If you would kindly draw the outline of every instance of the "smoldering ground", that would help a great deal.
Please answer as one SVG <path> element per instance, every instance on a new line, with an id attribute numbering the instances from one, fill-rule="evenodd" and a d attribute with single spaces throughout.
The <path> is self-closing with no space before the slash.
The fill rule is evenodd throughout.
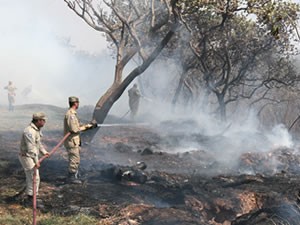
<path id="1" fill-rule="evenodd" d="M 217 138 L 212 135 L 202 135 L 196 132 L 202 127 L 194 120 L 177 119 L 158 121 L 150 126 L 136 126 L 102 127 L 89 145 L 83 144 L 81 155 L 81 177 L 84 181 L 83 185 L 76 186 L 66 183 L 65 176 L 67 169 L 67 156 L 64 148 L 59 149 L 51 158 L 44 161 L 41 168 L 41 180 L 40 197 L 45 201 L 45 210 L 49 213 L 54 213 L 56 217 L 83 214 L 93 216 L 99 220 L 114 224 L 119 224 L 125 221 L 135 221 L 142 224 L 207 224 L 212 220 L 221 223 L 232 221 L 240 222 L 244 221 L 253 214 L 267 217 L 277 215 L 288 221 L 298 220 L 297 211 L 291 211 L 293 218 L 282 217 L 281 212 L 295 209 L 291 204 L 295 199 L 295 194 L 299 180 L 295 174 L 299 165 L 299 155 L 287 149 L 277 149 L 273 154 L 285 164 L 293 167 L 294 171 L 286 167 L 285 172 L 268 175 L 268 166 L 269 152 L 247 155 L 240 167 L 254 169 L 252 173 L 235 173 L 217 161 L 218 155 L 217 150 L 199 150 L 200 144 L 213 145 Z M 16 156 L 18 152 L 18 138 L 21 134 L 20 126 L 25 126 L 31 120 L 31 111 L 48 111 L 48 121 L 43 129 L 44 135 L 43 139 L 47 149 L 51 149 L 62 136 L 62 124 L 61 119 L 65 112 L 64 108 L 37 104 L 32 105 L 17 106 L 14 114 L 9 113 L 4 107 L 0 108 L 2 114 L 1 121 L 1 149 L 3 153 L 0 160 L 1 185 L 0 207 L 8 208 L 15 213 L 13 207 L 18 206 L 17 211 L 21 211 L 19 202 L 6 202 L 6 198 L 16 193 L 24 183 L 24 174 Z M 122 177 L 118 179 L 114 176 L 116 169 L 126 169 L 130 171 L 137 161 L 144 161 L 148 167 L 143 171 L 147 177 L 147 181 L 142 184 L 127 177 Z M 82 120 L 90 118 L 90 113 L 93 108 L 82 106 L 78 113 Z M 120 120 L 119 116 L 109 115 L 105 123 L 129 123 L 128 119 Z M 195 146 L 192 150 L 187 148 L 188 142 Z M 43 213 L 39 212 L 38 217 Z"/>

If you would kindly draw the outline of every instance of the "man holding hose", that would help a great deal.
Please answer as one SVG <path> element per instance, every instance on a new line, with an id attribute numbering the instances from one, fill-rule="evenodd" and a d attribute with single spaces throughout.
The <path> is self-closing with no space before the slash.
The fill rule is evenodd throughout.
<path id="1" fill-rule="evenodd" d="M 81 145 L 80 132 L 97 127 L 98 124 L 90 123 L 83 125 L 81 124 L 77 115 L 77 110 L 79 107 L 79 98 L 74 96 L 70 96 L 68 100 L 69 100 L 69 108 L 64 117 L 64 136 L 69 132 L 71 133 L 69 137 L 65 140 L 64 145 L 68 152 L 69 163 L 68 167 L 69 177 L 69 182 L 76 184 L 80 184 L 82 183 L 79 177 L 79 173 L 78 173 L 80 162 L 80 147 Z"/>
<path id="2" fill-rule="evenodd" d="M 25 199 L 25 205 L 32 205 L 33 193 L 33 183 L 34 167 L 37 167 L 36 176 L 36 192 L 38 196 L 39 185 L 40 181 L 39 170 L 37 169 L 40 167 L 39 160 L 39 154 L 45 155 L 49 158 L 49 153 L 45 149 L 41 141 L 42 136 L 41 129 L 46 123 L 46 115 L 42 112 L 38 112 L 33 114 L 31 123 L 24 130 L 21 140 L 19 156 L 19 160 L 25 172 L 26 178 L 26 189 L 27 199 Z M 37 201 L 38 205 L 42 206 L 41 200 Z"/>

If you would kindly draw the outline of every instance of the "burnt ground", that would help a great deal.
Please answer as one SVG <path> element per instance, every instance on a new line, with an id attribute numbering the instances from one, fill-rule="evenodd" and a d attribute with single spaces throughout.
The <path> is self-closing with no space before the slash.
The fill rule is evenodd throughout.
<path id="1" fill-rule="evenodd" d="M 206 136 L 194 131 L 188 134 L 182 131 L 196 126 L 194 121 L 166 121 L 156 125 L 146 124 L 135 126 L 102 127 L 95 133 L 92 142 L 87 141 L 92 132 L 83 135 L 80 174 L 84 184 L 78 185 L 68 183 L 66 178 L 67 170 L 67 154 L 62 146 L 52 157 L 43 161 L 40 171 L 41 177 L 40 197 L 44 200 L 45 207 L 38 215 L 50 213 L 61 216 L 75 215 L 81 213 L 95 217 L 102 224 L 160 224 L 180 225 L 197 224 L 202 225 L 215 224 L 232 225 L 269 224 L 300 224 L 300 212 L 297 200 L 300 180 L 299 171 L 300 156 L 298 149 L 280 148 L 260 152 L 248 151 L 237 157 L 236 164 L 229 166 L 215 157 L 223 153 L 223 148 L 217 148 L 227 141 L 223 135 Z M 48 114 L 49 119 L 44 129 L 43 141 L 47 149 L 51 150 L 62 138 L 62 120 L 65 109 L 53 106 L 41 105 L 26 105 L 17 107 L 15 112 L 10 113 L 4 108 L 0 108 L 1 117 L 0 142 L 0 216 L 4 208 L 12 212 L 22 207 L 22 196 L 15 198 L 24 187 L 24 173 L 17 158 L 20 137 L 23 129 L 30 121 L 32 112 L 42 110 Z M 90 108 L 84 106 L 79 113 L 80 118 L 91 119 Z M 106 123 L 129 123 L 113 116 L 108 116 Z M 207 150 L 206 146 L 212 146 L 211 150 Z M 138 167 L 146 164 L 146 169 Z"/>

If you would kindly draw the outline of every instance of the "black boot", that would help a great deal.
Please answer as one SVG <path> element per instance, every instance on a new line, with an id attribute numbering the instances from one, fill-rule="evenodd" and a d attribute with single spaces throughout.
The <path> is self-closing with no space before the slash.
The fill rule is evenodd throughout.
<path id="1" fill-rule="evenodd" d="M 29 195 L 27 195 L 23 200 L 23 205 L 26 207 L 33 207 L 33 197 Z"/>
<path id="2" fill-rule="evenodd" d="M 43 203 L 42 199 L 37 198 L 36 201 L 36 208 L 40 209 L 41 210 L 45 209 L 44 202 Z"/>
<path id="3" fill-rule="evenodd" d="M 33 196 L 27 195 L 27 198 L 24 199 L 24 206 L 27 207 L 33 207 Z M 37 198 L 36 201 L 36 208 L 43 209 L 44 209 L 44 205 L 42 200 Z"/>
<path id="4" fill-rule="evenodd" d="M 69 182 L 75 184 L 81 184 L 82 183 L 80 179 L 79 181 L 78 175 L 78 171 L 74 172 L 76 173 L 70 173 L 69 171 Z"/>

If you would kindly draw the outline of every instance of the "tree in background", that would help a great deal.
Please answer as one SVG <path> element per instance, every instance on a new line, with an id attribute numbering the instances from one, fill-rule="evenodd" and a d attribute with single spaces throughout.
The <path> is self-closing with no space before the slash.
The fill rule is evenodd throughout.
<path id="1" fill-rule="evenodd" d="M 98 101 L 95 107 L 93 117 L 98 123 L 102 123 L 112 106 L 119 98 L 128 86 L 134 79 L 145 71 L 155 59 L 166 45 L 174 34 L 178 24 L 176 9 L 176 1 L 162 0 L 142 1 L 124 0 L 98 1 L 94 0 L 64 0 L 72 10 L 90 26 L 97 31 L 104 33 L 113 50 L 116 57 L 116 62 L 114 80 L 111 86 Z M 136 67 L 124 78 L 124 68 L 134 59 L 141 63 Z"/>
<path id="2" fill-rule="evenodd" d="M 227 119 L 226 108 L 229 103 L 240 101 L 242 98 L 259 100 L 266 99 L 266 95 L 272 87 L 293 85 L 298 79 L 288 57 L 295 52 L 293 38 L 298 34 L 295 26 L 294 26 L 299 8 L 297 4 L 284 1 L 234 1 L 211 1 L 208 5 L 206 1 L 183 1 L 181 18 L 190 33 L 189 44 L 191 49 L 195 57 L 188 57 L 183 72 L 184 79 L 181 79 L 178 87 L 184 86 L 186 90 L 192 94 L 189 95 L 195 99 L 194 93 L 203 93 L 201 107 L 205 108 L 210 103 L 215 104 L 213 100 L 209 101 L 209 95 L 214 94 L 218 106 L 217 111 L 223 121 Z M 252 13 L 256 15 L 256 19 L 250 16 Z M 290 66 L 282 66 L 284 62 Z M 194 89 L 202 89 L 202 92 L 197 91 Z M 178 90 L 175 95 L 178 99 Z M 194 63 L 196 58 L 199 63 Z M 274 33 L 275 25 L 277 31 Z M 184 44 L 182 48 L 187 48 Z"/>
<path id="3" fill-rule="evenodd" d="M 274 54 L 279 54 L 286 56 L 292 50 L 291 37 L 297 30 L 295 24 L 299 10 L 299 5 L 283 0 L 274 1 L 268 0 L 228 0 L 224 1 L 190 0 L 112 0 L 108 1 L 84 0 L 64 0 L 73 11 L 95 30 L 105 34 L 116 57 L 114 80 L 111 86 L 102 96 L 96 104 L 93 117 L 101 124 L 111 108 L 131 82 L 145 71 L 163 50 L 170 53 L 177 51 L 183 55 L 177 59 L 184 68 L 180 85 L 190 90 L 190 96 L 194 96 L 195 88 L 204 88 L 206 95 L 206 100 L 214 92 L 219 106 L 218 110 L 222 119 L 226 119 L 226 104 L 242 97 L 252 98 L 257 91 L 253 92 L 252 86 L 266 85 L 264 78 L 266 74 L 257 68 L 268 68 L 264 60 Z M 126 77 L 123 73 L 125 67 L 131 64 L 132 60 L 139 63 Z M 191 76 L 186 74 L 191 70 L 196 82 L 186 82 Z M 187 50 L 184 46 L 189 46 L 192 54 L 186 54 Z M 276 80 L 268 76 L 270 82 Z M 259 76 L 255 72 L 260 71 Z"/>

